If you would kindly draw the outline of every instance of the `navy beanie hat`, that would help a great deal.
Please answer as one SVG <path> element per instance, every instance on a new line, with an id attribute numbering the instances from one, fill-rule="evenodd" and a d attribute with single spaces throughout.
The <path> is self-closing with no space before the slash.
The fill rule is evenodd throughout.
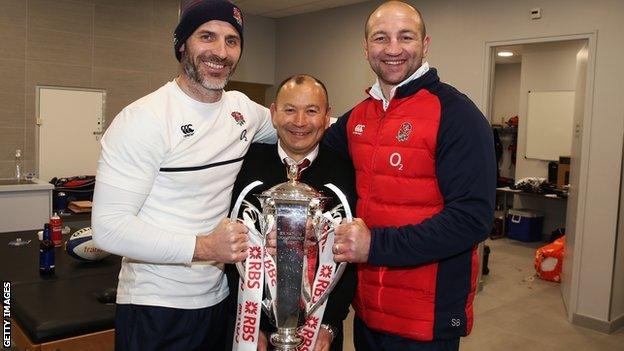
<path id="1" fill-rule="evenodd" d="M 190 0 L 182 11 L 179 23 L 174 32 L 174 49 L 177 60 L 180 61 L 181 57 L 180 47 L 185 43 L 188 38 L 198 27 L 207 22 L 213 20 L 218 20 L 230 23 L 239 34 L 241 41 L 241 48 L 243 43 L 243 14 L 237 6 L 226 0 Z"/>

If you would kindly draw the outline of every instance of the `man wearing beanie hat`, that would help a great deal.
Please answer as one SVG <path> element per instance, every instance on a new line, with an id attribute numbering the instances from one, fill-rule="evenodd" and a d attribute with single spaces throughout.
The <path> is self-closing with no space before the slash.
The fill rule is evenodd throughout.
<path id="1" fill-rule="evenodd" d="M 92 221 L 95 243 L 102 249 L 123 257 L 117 293 L 115 345 L 117 350 L 214 350 L 223 348 L 226 314 L 224 301 L 228 294 L 228 287 L 222 264 L 245 260 L 248 244 L 247 227 L 227 219 L 233 184 L 242 164 L 242 160 L 252 142 L 277 142 L 269 111 L 239 92 L 223 90 L 234 71 L 241 55 L 243 38 L 243 17 L 239 8 L 225 0 L 192 0 L 185 6 L 174 34 L 175 57 L 180 61 L 180 75 L 152 93 L 127 106 L 115 118 L 103 138 L 95 191 Z"/>

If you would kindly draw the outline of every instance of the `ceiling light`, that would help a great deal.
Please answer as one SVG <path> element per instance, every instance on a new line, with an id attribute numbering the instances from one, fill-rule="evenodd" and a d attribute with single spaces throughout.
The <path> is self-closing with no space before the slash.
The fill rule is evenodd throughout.
<path id="1" fill-rule="evenodd" d="M 507 51 L 502 51 L 497 53 L 497 55 L 500 57 L 510 57 L 514 55 L 513 52 Z"/>

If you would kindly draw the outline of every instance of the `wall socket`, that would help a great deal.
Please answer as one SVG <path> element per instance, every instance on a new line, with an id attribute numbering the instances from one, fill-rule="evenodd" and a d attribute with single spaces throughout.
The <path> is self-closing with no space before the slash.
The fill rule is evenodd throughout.
<path id="1" fill-rule="evenodd" d="M 534 20 L 536 19 L 540 19 L 541 17 L 541 8 L 532 8 L 530 11 L 530 18 Z"/>

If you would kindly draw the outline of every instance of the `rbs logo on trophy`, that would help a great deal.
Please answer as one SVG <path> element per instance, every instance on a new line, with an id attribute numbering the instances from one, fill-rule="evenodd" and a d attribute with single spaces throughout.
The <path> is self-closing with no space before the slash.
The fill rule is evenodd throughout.
<path id="1" fill-rule="evenodd" d="M 265 266 L 266 278 L 268 278 L 270 283 L 271 288 L 276 286 L 276 284 L 277 272 L 274 264 L 272 260 L 267 256 L 267 257 L 264 262 Z"/>
<path id="2" fill-rule="evenodd" d="M 311 300 L 314 302 L 318 301 L 325 291 L 329 286 L 331 282 L 331 278 L 333 267 L 328 265 L 323 265 L 320 272 L 318 281 L 314 288 L 314 295 Z"/>
<path id="3" fill-rule="evenodd" d="M 256 317 L 258 310 L 258 303 L 249 301 L 246 301 L 244 311 L 245 313 L 243 317 L 243 332 L 242 337 L 244 341 L 248 341 L 255 342 L 255 332 L 258 325 L 258 321 Z"/>
<path id="4" fill-rule="evenodd" d="M 252 247 L 248 258 L 249 262 L 249 268 L 247 272 L 247 277 L 246 282 L 247 288 L 252 289 L 261 289 L 261 282 L 260 280 L 263 273 L 262 270 L 262 262 L 261 251 L 260 247 Z"/>
<path id="5" fill-rule="evenodd" d="M 312 347 L 312 342 L 314 339 L 314 334 L 318 327 L 319 318 L 310 315 L 307 319 L 301 331 L 301 335 L 304 339 L 303 343 L 300 347 L 299 351 L 310 351 Z"/>

